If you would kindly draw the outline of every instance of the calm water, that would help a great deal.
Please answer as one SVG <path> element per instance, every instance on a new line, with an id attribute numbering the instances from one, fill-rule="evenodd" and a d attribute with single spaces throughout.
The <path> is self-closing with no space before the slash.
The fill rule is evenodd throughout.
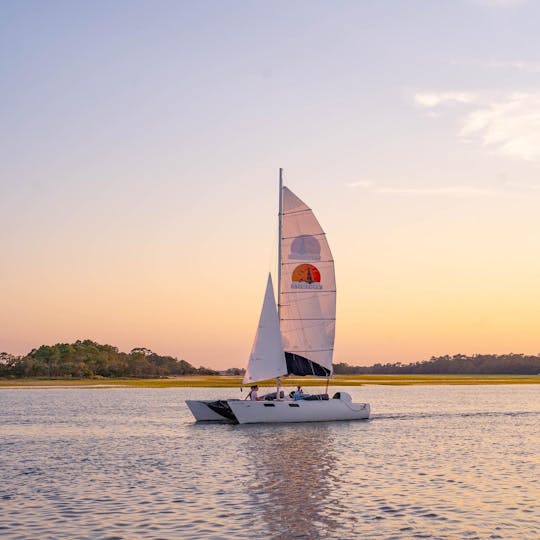
<path id="1" fill-rule="evenodd" d="M 238 397 L 238 390 L 182 389 L 80 389 L 0 390 L 0 538 L 138 538 L 240 538 L 339 538 L 449 538 L 540 538 L 540 386 L 503 386 L 363 387 L 349 390 L 357 401 L 371 401 L 374 414 L 372 421 L 290 425 L 195 425 L 182 400 L 189 398 Z"/>

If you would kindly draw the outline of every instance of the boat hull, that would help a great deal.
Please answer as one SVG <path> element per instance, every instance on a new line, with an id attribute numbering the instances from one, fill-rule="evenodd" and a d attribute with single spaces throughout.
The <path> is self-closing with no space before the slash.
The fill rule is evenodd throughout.
<path id="1" fill-rule="evenodd" d="M 229 401 L 228 403 L 239 424 L 258 423 L 287 423 L 333 421 L 350 420 L 368 420 L 370 415 L 370 405 L 365 403 L 353 403 L 338 399 L 329 399 L 331 400 L 311 401 L 302 400 L 296 401 L 274 401 L 270 402 L 260 401 Z"/>
<path id="2" fill-rule="evenodd" d="M 242 424 L 255 423 L 287 423 L 356 420 L 367 420 L 370 416 L 370 405 L 366 403 L 353 403 L 348 393 L 340 392 L 340 398 L 317 400 L 304 400 L 292 401 L 288 400 L 256 401 L 234 399 L 230 400 L 187 400 L 186 403 L 197 422 L 229 422 Z"/>
<path id="3" fill-rule="evenodd" d="M 186 400 L 186 404 L 195 418 L 196 422 L 231 422 L 231 420 L 225 417 L 211 409 L 208 405 L 210 403 L 215 403 L 215 400 Z"/>

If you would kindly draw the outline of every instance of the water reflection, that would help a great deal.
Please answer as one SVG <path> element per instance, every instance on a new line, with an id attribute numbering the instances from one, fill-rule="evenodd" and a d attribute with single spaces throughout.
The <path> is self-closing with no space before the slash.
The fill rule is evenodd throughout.
<path id="1" fill-rule="evenodd" d="M 350 391 L 356 399 L 375 403 L 377 414 L 373 422 L 342 422 L 240 426 L 220 424 L 196 425 L 182 400 L 224 398 L 224 389 L 0 390 L 0 537 L 4 540 L 27 538 L 134 538 L 147 540 L 189 538 L 195 540 L 273 538 L 329 539 L 484 538 L 538 539 L 540 484 L 538 477 L 538 449 L 540 445 L 540 386 L 515 385 L 511 386 L 418 387 L 372 387 Z"/>
<path id="2" fill-rule="evenodd" d="M 238 426 L 238 434 L 242 438 L 247 460 L 252 464 L 254 480 L 252 485 L 245 486 L 252 494 L 257 512 L 264 521 L 271 538 L 329 538 L 338 526 L 335 516 L 340 514 L 339 503 L 332 496 L 332 486 L 335 480 L 334 473 L 337 458 L 329 426 L 322 424 L 297 424 L 292 426 Z"/>

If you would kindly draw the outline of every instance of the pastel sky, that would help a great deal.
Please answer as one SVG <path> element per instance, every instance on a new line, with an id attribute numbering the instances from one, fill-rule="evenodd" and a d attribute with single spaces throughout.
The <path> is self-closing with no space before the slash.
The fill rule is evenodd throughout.
<path id="1" fill-rule="evenodd" d="M 356 364 L 420 361 L 433 355 L 463 353 L 539 352 L 540 304 L 540 3 L 532 0 L 373 1 L 95 1 L 2 0 L 0 8 L 0 350 L 22 355 L 36 346 L 88 338 L 127 350 L 140 346 L 214 368 L 245 365 L 255 331 L 268 271 L 275 269 L 278 167 L 284 167 L 286 184 L 315 210 L 326 232 L 336 260 L 338 303 L 335 361 Z"/>

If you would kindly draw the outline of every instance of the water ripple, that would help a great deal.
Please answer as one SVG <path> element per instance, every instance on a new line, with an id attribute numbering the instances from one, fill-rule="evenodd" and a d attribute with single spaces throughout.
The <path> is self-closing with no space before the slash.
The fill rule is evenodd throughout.
<path id="1" fill-rule="evenodd" d="M 505 538 L 539 538 L 540 506 L 539 456 L 540 440 L 540 398 L 537 386 L 487 387 L 374 387 L 350 390 L 359 399 L 369 400 L 377 413 L 370 422 L 242 426 L 193 424 L 182 400 L 234 395 L 232 390 L 187 389 L 41 390 L 0 391 L 0 471 L 0 537 L 8 538 L 210 539 L 268 537 L 274 539 L 310 539 Z"/>

